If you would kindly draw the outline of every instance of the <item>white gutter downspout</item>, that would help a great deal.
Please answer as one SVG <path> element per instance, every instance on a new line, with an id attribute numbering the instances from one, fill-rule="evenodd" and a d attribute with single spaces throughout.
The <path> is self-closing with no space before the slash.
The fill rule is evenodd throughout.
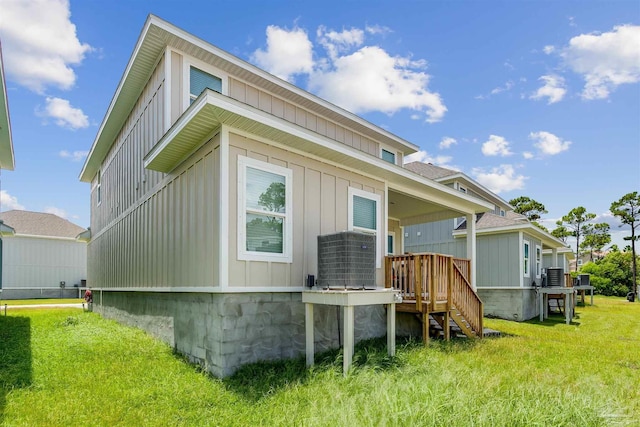
<path id="1" fill-rule="evenodd" d="M 466 214 L 467 246 L 467 257 L 471 262 L 470 270 L 472 288 L 477 291 L 476 276 L 476 214 Z"/>

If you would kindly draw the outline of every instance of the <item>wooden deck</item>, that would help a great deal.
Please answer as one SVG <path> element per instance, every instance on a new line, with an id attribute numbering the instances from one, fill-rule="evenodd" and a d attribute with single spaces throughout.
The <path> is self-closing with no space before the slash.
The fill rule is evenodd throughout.
<path id="1" fill-rule="evenodd" d="M 483 338 L 483 304 L 471 285 L 470 260 L 457 258 L 447 255 L 432 253 L 416 253 L 396 256 L 386 256 L 385 261 L 385 286 L 400 290 L 404 302 L 396 305 L 396 311 L 416 314 L 422 324 L 423 341 L 427 344 L 432 329 L 430 319 L 434 319 L 441 328 L 445 339 L 449 339 L 451 334 L 450 321 L 453 321 L 464 334 L 473 338 Z"/>

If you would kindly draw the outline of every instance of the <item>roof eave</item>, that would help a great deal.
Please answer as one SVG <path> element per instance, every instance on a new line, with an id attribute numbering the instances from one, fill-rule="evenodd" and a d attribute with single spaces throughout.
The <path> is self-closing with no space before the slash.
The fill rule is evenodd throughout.
<path id="1" fill-rule="evenodd" d="M 10 119 L 8 101 L 2 55 L 2 49 L 0 44 L 0 168 L 13 171 L 15 168 L 15 160 Z"/>
<path id="2" fill-rule="evenodd" d="M 136 44 L 134 50 L 122 77 L 79 176 L 81 182 L 91 182 L 108 151 L 116 138 L 117 134 L 134 104 L 131 98 L 136 98 L 143 89 L 146 82 L 141 79 L 130 79 L 131 70 L 137 66 L 138 59 L 141 53 L 155 54 L 156 47 L 149 47 L 150 52 L 146 52 L 147 38 L 152 26 L 164 32 L 160 35 L 173 35 L 198 48 L 213 54 L 235 66 L 239 67 L 265 80 L 284 88 L 291 93 L 304 98 L 317 105 L 333 112 L 355 124 L 371 130 L 391 143 L 403 147 L 406 155 L 418 151 L 419 147 L 379 127 L 372 124 L 358 116 L 332 104 L 260 69 L 163 20 L 157 16 L 149 15 Z M 146 70 L 147 80 L 153 71 L 152 67 Z M 135 96 L 128 95 L 127 99 L 122 99 L 124 93 L 129 93 L 130 90 Z M 165 50 L 160 50 L 156 56 L 160 55 Z"/>

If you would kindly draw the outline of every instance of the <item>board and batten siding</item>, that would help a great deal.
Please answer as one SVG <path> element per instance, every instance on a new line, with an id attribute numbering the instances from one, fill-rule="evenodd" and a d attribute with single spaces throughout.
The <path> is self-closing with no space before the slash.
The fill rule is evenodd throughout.
<path id="1" fill-rule="evenodd" d="M 2 238 L 2 283 L 4 288 L 59 288 L 61 280 L 66 282 L 66 287 L 71 288 L 76 284 L 80 285 L 82 280 L 87 278 L 87 247 L 86 243 L 68 239 L 60 239 L 37 237 L 12 236 Z"/>
<path id="2" fill-rule="evenodd" d="M 376 194 L 381 197 L 381 216 L 386 217 L 385 183 L 353 172 L 324 163 L 236 134 L 231 131 L 229 135 L 230 143 L 229 154 L 229 264 L 229 287 L 299 287 L 304 285 L 307 274 L 317 275 L 317 236 L 348 230 L 348 188 L 352 187 Z M 291 169 L 293 174 L 292 182 L 293 212 L 293 263 L 238 260 L 237 235 L 238 202 L 237 197 L 238 156 L 244 156 Z M 383 268 L 378 268 L 377 273 L 377 284 L 383 285 Z M 380 237 L 385 237 L 383 228 L 380 232 Z M 386 240 L 379 238 L 379 243 Z"/>
<path id="3" fill-rule="evenodd" d="M 405 236 L 404 239 L 404 250 L 407 252 L 419 253 L 420 252 L 430 252 L 451 255 L 462 258 L 466 258 L 466 245 L 465 240 L 460 239 L 456 239 L 452 236 L 454 219 L 446 219 L 448 220 L 437 221 L 404 227 Z"/>
<path id="4" fill-rule="evenodd" d="M 229 96 L 241 102 L 312 131 L 376 157 L 380 157 L 380 144 L 372 139 L 353 131 L 330 120 L 309 111 L 284 99 L 236 79 L 229 77 Z M 398 156 L 403 155 L 394 149 L 387 148 Z"/>
<path id="5" fill-rule="evenodd" d="M 542 241 L 530 235 L 523 233 L 523 241 L 528 241 L 530 245 L 530 255 L 529 259 L 530 267 L 530 272 L 529 277 L 524 276 L 524 271 L 522 272 L 523 278 L 523 287 L 529 287 L 533 286 L 534 281 L 539 287 L 541 284 L 541 278 L 536 276 L 536 245 L 542 247 Z M 544 267 L 544 257 L 542 257 L 542 262 L 541 271 Z"/>
<path id="6" fill-rule="evenodd" d="M 519 234 L 516 232 L 508 233 L 489 235 L 479 235 L 476 240 L 477 250 L 477 263 L 476 270 L 478 287 L 520 287 L 520 279 L 522 275 L 520 268 Z M 462 241 L 466 242 L 466 238 L 461 238 Z"/>
<path id="7" fill-rule="evenodd" d="M 101 178 L 101 202 L 98 206 L 97 195 L 97 175 L 92 179 L 91 194 L 91 230 L 94 235 L 114 221 L 119 221 L 122 214 L 147 195 L 163 178 L 163 173 L 148 170 L 143 167 L 143 158 L 164 134 L 164 60 L 161 59 L 111 147 L 100 168 Z"/>
<path id="8" fill-rule="evenodd" d="M 108 228 L 94 235 L 89 245 L 89 286 L 101 288 L 154 288 L 207 287 L 216 286 L 219 254 L 219 201 L 220 173 L 219 136 L 217 135 L 205 144 L 180 166 L 168 175 L 144 198 L 110 224 Z"/>

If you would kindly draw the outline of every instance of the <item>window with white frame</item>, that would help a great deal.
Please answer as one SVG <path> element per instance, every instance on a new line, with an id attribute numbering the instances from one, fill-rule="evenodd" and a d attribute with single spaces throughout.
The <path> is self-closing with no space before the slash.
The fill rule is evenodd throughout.
<path id="1" fill-rule="evenodd" d="M 101 170 L 98 170 L 97 176 L 96 193 L 96 202 L 98 206 L 101 204 Z"/>
<path id="2" fill-rule="evenodd" d="M 286 168 L 243 156 L 239 156 L 238 161 L 238 259 L 245 260 L 283 262 L 292 262 L 292 170 Z"/>
<path id="3" fill-rule="evenodd" d="M 222 93 L 222 80 L 219 78 L 197 68 L 193 66 L 190 66 L 189 76 L 190 102 L 191 104 L 206 88 Z"/>
<path id="4" fill-rule="evenodd" d="M 526 277 L 530 277 L 530 245 L 528 241 L 524 241 L 523 256 L 524 276 Z"/>
<path id="5" fill-rule="evenodd" d="M 394 246 L 395 242 L 394 243 L 395 237 L 395 233 L 393 232 L 389 232 L 387 238 L 387 255 L 393 255 L 395 252 Z"/>
<path id="6" fill-rule="evenodd" d="M 537 278 L 541 278 L 542 268 L 542 248 L 538 245 L 536 245 L 536 276 Z"/>
<path id="7" fill-rule="evenodd" d="M 381 199 L 379 195 L 358 189 L 349 187 L 348 194 L 349 199 L 348 204 L 348 227 L 350 231 L 355 231 L 372 234 L 376 235 L 376 267 L 380 269 L 381 263 L 381 245 L 380 241 L 381 229 Z"/>
<path id="8" fill-rule="evenodd" d="M 381 151 L 381 158 L 386 161 L 393 164 L 396 164 L 396 156 L 393 152 L 383 149 Z"/>

